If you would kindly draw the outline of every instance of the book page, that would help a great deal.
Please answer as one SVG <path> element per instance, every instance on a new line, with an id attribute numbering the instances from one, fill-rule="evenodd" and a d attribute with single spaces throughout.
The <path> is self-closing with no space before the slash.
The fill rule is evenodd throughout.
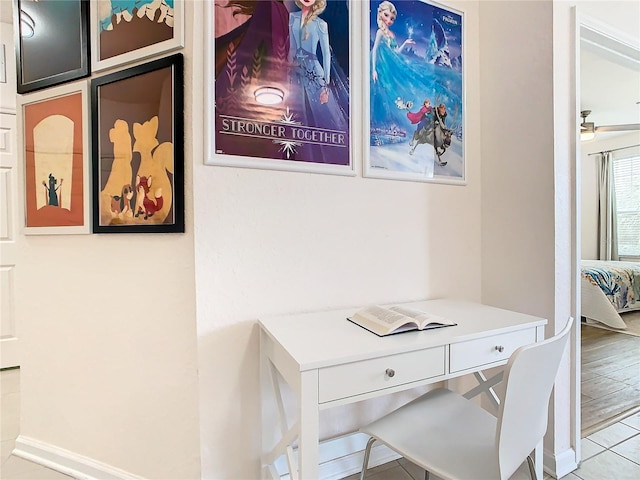
<path id="1" fill-rule="evenodd" d="M 387 335 L 395 332 L 399 330 L 402 331 L 419 328 L 416 321 L 404 315 L 376 305 L 372 305 L 359 310 L 349 319 L 353 322 L 381 336 Z"/>
<path id="2" fill-rule="evenodd" d="M 356 315 L 360 315 L 368 317 L 372 320 L 386 325 L 391 328 L 398 320 L 402 320 L 406 321 L 411 319 L 406 319 L 404 314 L 385 308 L 373 305 L 364 308 L 355 313 Z"/>
<path id="3" fill-rule="evenodd" d="M 428 325 L 433 324 L 434 326 L 449 325 L 455 325 L 455 323 L 448 320 L 443 317 L 413 308 L 401 306 L 395 306 L 388 309 L 401 314 L 410 317 L 417 321 L 421 328 L 428 328 Z"/>

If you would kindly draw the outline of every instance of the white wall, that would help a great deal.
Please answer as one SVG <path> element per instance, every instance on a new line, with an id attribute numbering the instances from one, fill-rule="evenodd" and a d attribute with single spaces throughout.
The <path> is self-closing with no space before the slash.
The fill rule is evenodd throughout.
<path id="1" fill-rule="evenodd" d="M 21 439 L 37 441 L 46 452 L 52 447 L 146 478 L 194 479 L 200 477 L 194 255 L 194 236 L 191 189 L 187 188 L 187 234 L 148 234 L 20 236 L 18 242 L 19 259 L 15 269 L 17 286 L 15 308 L 21 345 Z M 187 186 L 192 182 L 191 161 L 186 164 Z M 12 24 L 2 23 L 3 42 L 7 31 L 11 36 Z M 15 75 L 13 71 L 11 92 L 15 96 Z M 187 158 L 192 159 L 192 148 L 187 144 Z"/>
<path id="2" fill-rule="evenodd" d="M 480 300 L 480 132 L 478 22 L 477 2 L 451 3 L 466 10 L 467 40 L 467 143 L 468 185 L 463 187 L 372 179 L 206 166 L 202 165 L 202 145 L 194 139 L 202 139 L 202 111 L 193 110 L 194 167 L 194 194 L 196 237 L 196 278 L 198 313 L 202 470 L 204 478 L 257 478 L 259 466 L 259 405 L 257 317 L 267 315 L 362 305 L 373 302 L 391 302 L 445 296 Z M 349 431 L 389 406 L 388 399 L 336 411 L 321 422 L 323 436 Z M 194 81 L 194 105 L 203 104 L 202 83 Z M 361 170 L 361 154 L 355 156 L 358 174 Z M 199 67 L 195 66 L 194 79 L 203 78 Z M 354 135 L 356 146 L 362 141 L 361 135 Z"/>
<path id="3" fill-rule="evenodd" d="M 482 297 L 484 303 L 499 305 L 548 318 L 547 337 L 562 327 L 570 312 L 571 271 L 570 242 L 571 223 L 568 182 L 569 165 L 565 155 L 556 155 L 554 92 L 558 66 L 554 62 L 554 11 L 552 2 L 528 1 L 513 2 L 481 1 L 480 6 L 481 29 L 482 157 Z M 549 429 L 545 441 L 545 467 L 555 470 L 558 459 L 569 447 L 570 432 L 568 427 L 570 389 L 568 384 L 556 388 L 555 395 L 563 400 L 553 403 Z M 557 298 L 564 295 L 568 297 L 559 316 Z M 569 376 L 570 366 L 568 361 L 561 372 L 561 378 Z M 554 412 L 567 421 L 554 422 Z M 560 252 L 567 252 L 564 259 L 558 257 Z M 561 107 L 566 112 L 568 104 Z"/>
<path id="4" fill-rule="evenodd" d="M 640 132 L 632 132 L 603 140 L 595 139 L 591 141 L 581 142 L 581 218 L 581 246 L 583 259 L 598 259 L 598 227 L 597 223 L 598 199 L 597 189 L 598 185 L 596 165 L 599 155 L 592 155 L 595 153 L 640 144 Z M 640 153 L 640 148 L 636 147 L 613 152 L 617 156 L 625 156 Z"/>
<path id="5" fill-rule="evenodd" d="M 553 189 L 554 171 L 553 142 L 553 110 L 549 105 L 552 98 L 552 12 L 550 2 L 527 1 L 521 2 L 481 1 L 480 6 L 482 59 L 481 63 L 482 155 L 482 301 L 491 304 L 499 304 L 548 318 L 553 314 L 554 291 L 553 287 L 554 253 L 553 223 L 554 207 Z M 536 294 L 523 295 L 523 289 Z M 507 48 L 511 44 L 519 48 Z"/>
<path id="6" fill-rule="evenodd" d="M 579 58 L 576 54 L 578 50 L 579 34 L 574 27 L 576 17 L 587 15 L 613 27 L 634 38 L 640 38 L 640 6 L 639 2 L 613 1 L 565 1 L 553 0 L 553 97 L 547 101 L 553 111 L 555 173 L 554 186 L 555 208 L 554 216 L 555 264 L 554 288 L 555 292 L 555 302 L 553 314 L 555 331 L 560 329 L 568 315 L 577 317 L 579 310 L 578 264 L 580 253 L 580 194 L 581 184 L 577 134 L 579 126 L 579 93 L 576 89 Z M 552 399 L 551 420 L 553 427 L 545 439 L 545 463 L 561 476 L 569 471 L 565 468 L 580 460 L 580 425 L 579 410 L 580 398 L 579 385 L 580 381 L 579 330 L 575 331 L 572 340 L 573 349 L 567 355 L 566 362 L 561 368 Z"/>
<path id="7" fill-rule="evenodd" d="M 10 16 L 8 10 L 4 6 L 0 10 L 0 42 L 5 48 L 5 70 L 6 68 L 5 82 L 0 84 L 0 112 L 15 114 L 16 102 L 16 86 L 15 65 L 15 55 L 13 51 L 13 29 Z"/>
<path id="8" fill-rule="evenodd" d="M 467 12 L 467 147 L 468 183 L 466 187 L 208 166 L 203 165 L 204 105 L 202 1 L 186 2 L 186 151 L 187 233 L 183 235 L 107 235 L 24 237 L 16 311 L 23 323 L 22 434 L 148 478 L 199 478 L 223 479 L 256 478 L 259 466 L 258 336 L 255 321 L 259 316 L 430 297 L 449 296 L 478 300 L 550 318 L 569 313 L 571 185 L 570 140 L 577 128 L 569 107 L 571 94 L 568 72 L 555 81 L 560 65 L 552 63 L 556 54 L 569 55 L 570 41 L 567 25 L 570 2 L 551 7 L 551 2 L 451 2 Z M 322 427 L 325 435 L 346 431 L 390 405 L 377 401 L 325 418 Z M 553 435 L 552 453 L 568 444 L 567 386 L 556 405 L 560 436 Z M 519 288 L 513 278 L 521 278 L 526 271 L 525 284 Z M 361 155 L 355 157 L 360 172 Z"/>
<path id="9" fill-rule="evenodd" d="M 638 35 L 638 2 L 480 1 L 482 145 L 482 301 L 491 304 L 501 304 L 507 307 L 536 314 L 550 319 L 547 336 L 559 331 L 570 315 L 576 316 L 576 299 L 577 211 L 576 137 L 578 118 L 574 75 L 576 34 L 573 28 L 572 7 L 578 3 L 584 12 Z M 549 430 L 545 439 L 545 466 L 561 476 L 567 473 L 579 459 L 579 420 L 573 410 L 578 398 L 577 380 L 571 364 L 576 364 L 576 352 L 573 348 L 561 368 L 552 402 Z"/>

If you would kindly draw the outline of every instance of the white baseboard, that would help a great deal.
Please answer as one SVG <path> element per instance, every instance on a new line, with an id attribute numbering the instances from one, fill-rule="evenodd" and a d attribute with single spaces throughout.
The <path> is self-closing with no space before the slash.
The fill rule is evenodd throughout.
<path id="1" fill-rule="evenodd" d="M 364 455 L 364 450 L 369 437 L 360 433 L 356 433 L 323 442 L 319 445 L 319 480 L 337 480 L 361 471 Z M 401 457 L 382 444 L 377 443 L 372 447 L 369 463 L 369 468 L 386 463 Z M 287 470 L 286 462 L 282 456 L 274 465 L 281 480 L 290 480 Z"/>
<path id="2" fill-rule="evenodd" d="M 63 449 L 49 444 L 20 435 L 15 442 L 15 447 L 12 454 L 80 480 L 141 480 L 143 478 L 130 473 Z"/>
<path id="3" fill-rule="evenodd" d="M 549 474 L 558 479 L 563 477 L 578 468 L 578 464 L 576 460 L 576 453 L 574 449 L 570 448 L 555 456 L 547 452 L 544 452 L 543 461 L 544 471 Z"/>

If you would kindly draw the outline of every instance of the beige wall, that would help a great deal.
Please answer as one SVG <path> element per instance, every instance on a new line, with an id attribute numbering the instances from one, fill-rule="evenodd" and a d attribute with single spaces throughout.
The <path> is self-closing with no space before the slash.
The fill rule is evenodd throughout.
<path id="1" fill-rule="evenodd" d="M 15 114 L 16 102 L 16 86 L 15 65 L 15 56 L 10 48 L 13 44 L 13 29 L 11 21 L 10 10 L 7 6 L 3 5 L 0 9 L 0 39 L 2 44 L 6 45 L 5 52 L 6 83 L 0 83 L 0 112 L 5 113 Z"/>
<path id="2" fill-rule="evenodd" d="M 554 46 L 568 16 L 569 2 L 552 9 L 549 2 L 450 2 L 467 13 L 467 145 L 468 183 L 466 187 L 310 174 L 203 166 L 204 100 L 202 1 L 186 2 L 186 149 L 187 234 L 178 235 L 106 235 L 23 237 L 17 306 L 24 346 L 22 372 L 22 434 L 144 477 L 233 479 L 256 478 L 259 466 L 258 316 L 441 296 L 468 298 L 548 317 L 569 312 L 566 299 L 558 304 L 558 292 L 566 298 L 568 261 L 560 259 L 562 277 L 557 282 L 554 266 L 560 256 L 570 257 L 571 209 L 571 145 L 553 142 L 558 127 L 565 137 L 576 131 L 566 111 L 554 120 Z M 367 408 L 342 410 L 323 421 L 324 435 L 346 431 L 389 406 L 374 401 Z M 558 404 L 558 415 L 565 430 L 568 416 L 565 399 Z M 513 278 L 522 278 L 522 272 L 531 273 L 519 289 Z M 562 77 L 561 90 L 568 96 L 570 81 Z M 361 153 L 356 146 L 356 167 L 361 170 Z M 567 432 L 558 443 L 567 445 Z M 569 39 L 562 40 L 565 55 Z M 569 224 L 558 232 L 557 223 Z"/>
<path id="3" fill-rule="evenodd" d="M 549 280 L 553 278 L 554 240 L 553 234 L 554 210 L 553 111 L 551 105 L 553 89 L 552 37 L 552 2 L 518 2 L 484 1 L 480 3 L 481 33 L 482 151 L 482 285 L 483 301 L 492 304 L 498 303 L 548 318 L 553 314 L 554 289 Z M 523 295 L 523 288 L 533 291 L 536 295 Z M 519 48 L 506 48 L 511 43 Z"/>
<path id="4" fill-rule="evenodd" d="M 609 28 L 635 39 L 640 38 L 640 3 L 624 1 L 567 1 L 553 0 L 553 97 L 546 102 L 541 99 L 541 105 L 550 105 L 553 111 L 554 159 L 554 256 L 555 269 L 553 283 L 555 293 L 553 315 L 555 333 L 561 328 L 569 315 L 576 317 L 580 310 L 579 288 L 577 280 L 580 249 L 580 176 L 579 143 L 577 134 L 579 127 L 579 101 L 576 82 L 579 57 L 578 34 L 575 24 L 587 17 L 594 18 Z M 550 421 L 553 426 L 545 438 L 545 465 L 561 476 L 568 472 L 565 468 L 580 458 L 580 417 L 579 413 L 580 395 L 580 337 L 577 329 L 572 338 L 572 344 L 576 347 L 567 352 L 566 361 L 561 367 L 552 399 Z M 577 455 L 572 460 L 573 450 Z"/>
<path id="5" fill-rule="evenodd" d="M 444 296 L 480 299 L 480 130 L 470 127 L 467 136 L 468 185 L 464 187 L 322 175 L 203 166 L 203 132 L 202 1 L 186 3 L 187 20 L 185 130 L 187 213 L 187 233 L 182 235 L 105 235 L 22 237 L 17 308 L 24 348 L 22 370 L 22 435 L 146 478 L 199 478 L 230 478 L 257 478 L 259 450 L 258 338 L 255 320 L 261 315 Z M 459 3 L 467 11 L 468 59 L 468 125 L 479 125 L 477 3 Z M 324 436 L 355 429 L 353 410 L 326 416 Z M 354 140 L 356 170 L 361 171 L 360 137 Z M 360 422 L 389 406 L 377 404 L 366 415 L 354 415 Z"/>
<path id="6" fill-rule="evenodd" d="M 518 2 L 480 1 L 481 30 L 482 156 L 482 294 L 483 302 L 541 316 L 548 319 L 547 337 L 563 326 L 570 313 L 570 301 L 558 308 L 557 296 L 570 295 L 571 262 L 570 249 L 571 218 L 566 155 L 557 156 L 557 149 L 566 149 L 566 145 L 558 145 L 554 129 L 556 114 L 554 107 L 555 72 L 554 53 L 554 7 L 551 1 L 526 1 Z M 558 457 L 568 451 L 575 468 L 575 455 L 570 449 L 568 428 L 553 421 L 554 407 L 561 417 L 569 417 L 569 383 L 555 389 L 565 401 L 554 403 L 544 449 L 545 465 L 554 469 Z M 563 374 L 569 374 L 571 367 L 567 361 Z"/>
<path id="7" fill-rule="evenodd" d="M 467 74 L 467 187 L 361 178 L 362 135 L 355 135 L 355 159 L 358 177 L 349 177 L 218 167 L 202 165 L 202 144 L 194 142 L 194 181 L 199 358 L 201 434 L 203 474 L 208 478 L 256 478 L 258 470 L 259 440 L 258 332 L 255 322 L 260 316 L 367 304 L 373 302 L 391 302 L 446 296 L 480 300 L 480 187 L 480 125 L 478 4 L 474 2 L 451 2 L 466 10 L 467 44 L 466 62 Z M 347 432 L 391 405 L 388 399 L 328 412 L 320 424 L 323 436 Z M 201 68 L 194 65 L 194 105 L 202 104 Z M 202 139 L 202 113 L 194 108 L 193 138 Z"/>
<path id="8" fill-rule="evenodd" d="M 186 188 L 187 234 L 147 234 L 18 236 L 18 261 L 15 268 L 15 309 L 21 346 L 21 415 L 20 436 L 41 443 L 45 449 L 52 447 L 145 478 L 195 479 L 200 477 L 200 456 L 198 404 L 193 208 L 192 188 Z M 10 22 L 2 24 L 2 39 L 11 38 L 12 26 Z M 192 168 L 189 160 L 186 165 L 186 185 L 192 184 Z M 15 75 L 13 71 L 8 85 L 15 101 Z M 1 0 L 4 22 L 8 0 Z M 187 158 L 192 159 L 191 147 L 187 146 Z M 3 99 L 2 106 L 12 104 Z M 11 59 L 11 44 L 7 53 Z"/>

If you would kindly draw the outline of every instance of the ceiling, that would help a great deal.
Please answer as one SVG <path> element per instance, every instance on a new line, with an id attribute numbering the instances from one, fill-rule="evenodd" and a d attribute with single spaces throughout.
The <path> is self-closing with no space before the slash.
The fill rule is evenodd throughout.
<path id="1" fill-rule="evenodd" d="M 583 27 L 581 31 L 580 66 L 580 104 L 581 110 L 592 110 L 587 121 L 594 122 L 596 126 L 607 125 L 634 124 L 640 124 L 640 46 L 633 46 L 627 43 L 621 43 L 611 37 Z M 606 133 L 607 136 L 622 135 L 630 132 Z M 600 132 L 596 136 L 600 137 L 604 134 Z"/>

